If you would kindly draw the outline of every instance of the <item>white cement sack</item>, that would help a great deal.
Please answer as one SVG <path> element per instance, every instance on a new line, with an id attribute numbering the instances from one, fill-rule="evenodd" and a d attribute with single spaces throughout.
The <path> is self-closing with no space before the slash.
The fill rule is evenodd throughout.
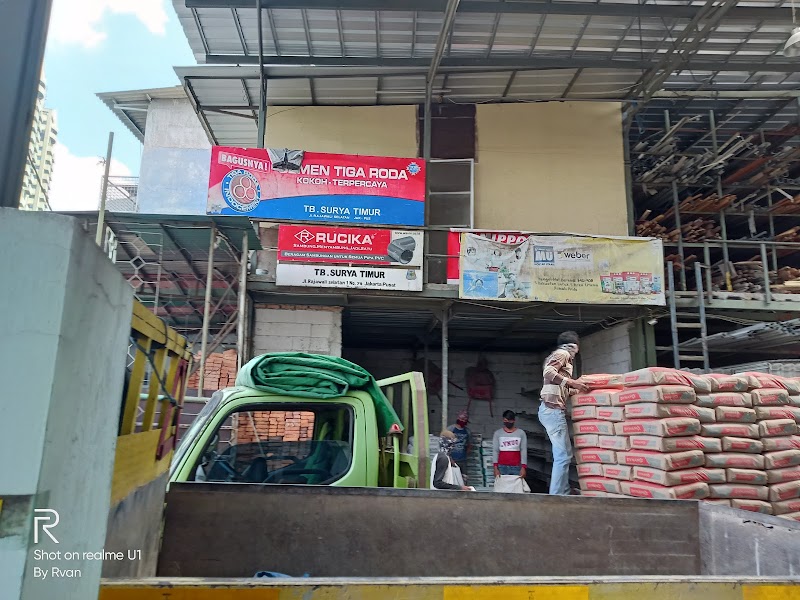
<path id="1" fill-rule="evenodd" d="M 691 450 L 682 452 L 668 453 L 641 451 L 617 452 L 617 461 L 619 465 L 649 467 L 666 471 L 671 471 L 704 466 L 705 460 L 703 452 L 698 450 Z"/>
<path id="2" fill-rule="evenodd" d="M 579 463 L 576 468 L 579 477 L 600 477 L 604 476 L 603 465 L 599 463 Z"/>
<path id="3" fill-rule="evenodd" d="M 719 406 L 714 409 L 717 422 L 730 423 L 751 424 L 756 422 L 757 418 L 756 411 L 753 409 L 742 407 Z"/>
<path id="4" fill-rule="evenodd" d="M 755 410 L 758 421 L 766 420 L 787 419 L 791 419 L 800 424 L 800 407 L 788 405 L 784 405 L 780 406 L 758 406 Z"/>
<path id="5" fill-rule="evenodd" d="M 493 489 L 495 492 L 502 493 L 517 493 L 515 494 L 528 493 L 531 491 L 526 481 L 518 475 L 500 475 L 500 477 L 495 478 Z"/>
<path id="6" fill-rule="evenodd" d="M 800 512 L 796 512 L 792 513 L 787 513 L 779 515 L 780 518 L 782 518 L 795 521 L 800 521 Z"/>
<path id="7" fill-rule="evenodd" d="M 712 423 L 716 421 L 716 417 L 714 409 L 700 407 L 693 405 L 647 403 L 637 403 L 624 405 L 625 419 L 649 418 L 654 419 L 676 417 L 686 417 L 698 419 L 702 423 Z"/>
<path id="8" fill-rule="evenodd" d="M 800 436 L 783 436 L 779 437 L 774 437 L 764 438 L 762 442 L 764 446 L 764 451 L 767 452 L 796 449 L 800 449 Z"/>
<path id="9" fill-rule="evenodd" d="M 658 499 L 703 499 L 709 496 L 709 487 L 707 483 L 699 482 L 672 487 L 668 487 L 644 482 L 623 482 L 619 482 L 623 493 L 634 497 Z"/>
<path id="10" fill-rule="evenodd" d="M 773 514 L 773 508 L 770 503 L 758 500 L 738 499 L 731 499 L 731 507 L 752 512 L 754 512 L 771 515 Z"/>
<path id="11" fill-rule="evenodd" d="M 800 480 L 776 484 L 769 485 L 769 500 L 772 502 L 778 502 L 800 498 Z"/>
<path id="12" fill-rule="evenodd" d="M 610 406 L 611 402 L 611 395 L 619 390 L 613 389 L 607 390 L 596 390 L 589 393 L 576 395 L 571 398 L 572 406 Z"/>
<path id="13" fill-rule="evenodd" d="M 614 424 L 614 428 L 616 435 L 646 435 L 662 437 L 674 437 L 696 435 L 701 434 L 701 424 L 699 420 L 692 418 L 677 417 L 664 419 L 648 420 L 643 419 L 629 420 Z"/>
<path id="14" fill-rule="evenodd" d="M 619 451 L 625 451 L 630 450 L 629 438 L 625 436 L 599 436 L 599 441 L 598 446 L 601 448 Z"/>
<path id="15" fill-rule="evenodd" d="M 628 466 L 614 465 L 602 465 L 603 477 L 610 479 L 625 481 L 633 481 L 633 468 Z"/>
<path id="16" fill-rule="evenodd" d="M 693 404 L 696 400 L 696 394 L 692 388 L 684 386 L 676 386 L 664 385 L 662 386 L 640 387 L 627 389 L 619 391 L 611 396 L 611 401 L 613 406 L 623 406 L 630 404 L 648 402 L 671 404 Z"/>
<path id="17" fill-rule="evenodd" d="M 769 488 L 766 486 L 762 486 L 742 484 L 727 484 L 713 484 L 709 485 L 710 495 L 711 498 L 745 499 L 767 501 L 769 498 Z"/>
<path id="18" fill-rule="evenodd" d="M 725 436 L 721 438 L 722 444 L 722 451 L 727 452 L 759 454 L 763 451 L 763 441 L 747 438 L 740 438 Z"/>
<path id="19" fill-rule="evenodd" d="M 797 423 L 793 419 L 777 419 L 773 420 L 759 421 L 758 426 L 760 435 L 762 438 L 773 437 L 781 437 L 789 435 L 794 435 L 798 433 Z"/>
<path id="20" fill-rule="evenodd" d="M 580 434 L 614 435 L 614 424 L 608 421 L 592 420 L 586 420 L 582 421 L 573 422 L 573 431 L 575 435 Z"/>
<path id="21" fill-rule="evenodd" d="M 711 392 L 711 383 L 706 377 L 675 369 L 656 367 L 650 367 L 631 372 L 624 375 L 624 386 L 629 387 L 670 385 L 685 386 L 690 387 L 698 392 L 707 393 Z"/>
<path id="22" fill-rule="evenodd" d="M 726 474 L 724 469 L 712 469 L 698 468 L 684 469 L 676 471 L 664 471 L 647 467 L 633 467 L 633 476 L 635 480 L 648 482 L 666 486 L 674 486 L 697 482 L 716 483 L 724 483 L 726 479 Z"/>
<path id="23" fill-rule="evenodd" d="M 624 420 L 624 407 L 598 406 L 596 410 L 597 419 L 613 422 L 620 422 Z"/>
<path id="24" fill-rule="evenodd" d="M 792 449 L 793 450 L 788 450 L 773 452 L 768 452 L 764 453 L 765 465 L 765 469 L 777 469 L 791 467 L 800 465 L 800 450 Z"/>
<path id="25" fill-rule="evenodd" d="M 705 455 L 705 468 L 735 468 L 754 469 L 761 470 L 765 469 L 765 461 L 764 456 L 757 454 L 743 454 L 724 452 L 722 453 Z"/>
<path id="26" fill-rule="evenodd" d="M 791 394 L 800 394 L 800 381 L 791 378 L 787 378 L 771 374 L 753 371 L 753 372 L 738 373 L 735 375 L 748 377 L 750 381 L 750 385 L 754 388 L 760 388 L 765 389 L 770 388 L 781 389 L 785 390 Z"/>
<path id="27" fill-rule="evenodd" d="M 599 436 L 596 434 L 582 434 L 578 435 L 574 435 L 573 444 L 575 448 L 581 448 L 598 447 L 599 443 Z"/>
<path id="28" fill-rule="evenodd" d="M 709 503 L 709 504 L 720 505 L 724 506 L 731 507 L 731 500 L 729 499 L 706 499 L 702 501 Z"/>
<path id="29" fill-rule="evenodd" d="M 785 389 L 769 388 L 765 389 L 754 389 L 751 393 L 754 406 L 770 406 L 789 405 L 789 394 Z"/>
<path id="30" fill-rule="evenodd" d="M 767 472 L 762 470 L 746 469 L 730 468 L 725 470 L 727 483 L 740 483 L 752 485 L 763 486 L 767 484 Z"/>
<path id="31" fill-rule="evenodd" d="M 797 407 L 800 407 L 800 395 L 790 395 L 789 398 L 789 405 Z"/>
<path id="32" fill-rule="evenodd" d="M 600 448 L 588 448 L 584 449 L 579 449 L 574 452 L 576 460 L 579 464 L 584 463 L 616 464 L 616 452 Z"/>
<path id="33" fill-rule="evenodd" d="M 744 376 L 731 375 L 713 374 L 709 374 L 704 377 L 709 381 L 712 392 L 747 392 L 750 387 L 750 382 L 748 377 Z"/>
<path id="34" fill-rule="evenodd" d="M 724 393 L 714 393 L 706 395 L 697 395 L 696 405 L 703 407 L 714 408 L 722 406 L 751 408 L 753 405 L 752 395 L 748 393 L 742 393 L 726 392 Z"/>
<path id="35" fill-rule="evenodd" d="M 590 419 L 596 419 L 596 407 L 591 405 L 587 406 L 585 405 L 583 406 L 575 406 L 572 408 L 571 417 L 573 421 L 576 421 Z"/>
<path id="36" fill-rule="evenodd" d="M 768 483 L 771 484 L 783 483 L 800 480 L 800 465 L 781 469 L 774 469 L 766 471 L 768 479 Z"/>
<path id="37" fill-rule="evenodd" d="M 599 477 L 595 477 L 593 478 L 585 478 L 579 479 L 579 483 L 581 490 L 594 491 L 603 491 L 601 492 L 620 494 L 621 492 L 620 483 L 618 480 Z"/>
<path id="38" fill-rule="evenodd" d="M 648 450 L 662 452 L 672 452 L 688 450 L 701 450 L 705 452 L 722 452 L 722 444 L 721 439 L 697 436 L 691 436 L 671 438 L 666 438 L 651 436 L 630 436 L 630 444 L 632 449 L 639 450 Z"/>
<path id="39" fill-rule="evenodd" d="M 714 424 L 707 424 L 702 426 L 702 435 L 710 437 L 721 437 L 725 436 L 756 439 L 760 438 L 759 427 L 755 424 L 719 423 Z"/>
<path id="40" fill-rule="evenodd" d="M 583 375 L 577 380 L 580 382 L 588 386 L 592 390 L 601 390 L 619 388 L 623 386 L 623 376 L 619 374 L 589 374 L 587 375 Z"/>
<path id="41" fill-rule="evenodd" d="M 793 499 L 782 501 L 773 502 L 772 505 L 774 514 L 779 515 L 796 512 L 800 513 L 800 498 L 795 498 L 797 499 Z"/>

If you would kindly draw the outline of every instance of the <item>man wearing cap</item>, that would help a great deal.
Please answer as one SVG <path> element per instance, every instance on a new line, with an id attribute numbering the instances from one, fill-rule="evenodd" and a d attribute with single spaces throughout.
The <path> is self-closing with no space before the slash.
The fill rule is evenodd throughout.
<path id="1" fill-rule="evenodd" d="M 453 460 L 459 467 L 463 473 L 466 473 L 467 465 L 467 458 L 471 449 L 471 433 L 467 425 L 469 421 L 469 416 L 466 410 L 461 410 L 457 416 L 456 423 L 448 427 L 447 430 L 453 433 L 456 439 L 453 449 L 450 455 Z"/>

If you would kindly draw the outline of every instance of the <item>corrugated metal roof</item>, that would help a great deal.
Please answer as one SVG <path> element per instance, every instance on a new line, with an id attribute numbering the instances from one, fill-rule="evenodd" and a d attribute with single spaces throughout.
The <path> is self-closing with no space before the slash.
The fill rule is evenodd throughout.
<path id="1" fill-rule="evenodd" d="M 117 92 L 106 92 L 96 94 L 99 99 L 116 115 L 137 138 L 143 142 L 148 108 L 152 99 L 182 99 L 186 97 L 184 90 L 180 85 L 172 87 L 147 89 Z"/>

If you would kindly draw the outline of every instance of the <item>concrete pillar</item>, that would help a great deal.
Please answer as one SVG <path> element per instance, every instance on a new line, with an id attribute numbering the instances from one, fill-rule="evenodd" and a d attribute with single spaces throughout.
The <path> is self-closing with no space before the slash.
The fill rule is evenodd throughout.
<path id="1" fill-rule="evenodd" d="M 104 546 L 115 447 L 132 308 L 132 289 L 94 242 L 72 218 L 46 213 L 0 209 L 0 281 L 4 282 L 0 300 L 0 378 L 4 387 L 0 408 L 0 500 L 0 577 L 3 598 L 33 600 L 48 598 L 97 598 L 102 561 L 84 557 L 85 552 L 99 552 Z M 58 553 L 50 558 L 41 557 L 42 552 Z M 66 553 L 78 553 L 78 558 L 68 559 Z M 43 532 L 42 524 L 55 526 Z M 34 516 L 44 519 L 35 525 Z"/>

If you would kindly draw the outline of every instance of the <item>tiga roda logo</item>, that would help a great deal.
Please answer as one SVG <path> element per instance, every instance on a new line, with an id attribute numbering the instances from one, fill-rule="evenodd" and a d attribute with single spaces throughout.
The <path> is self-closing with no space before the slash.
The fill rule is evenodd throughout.
<path id="1" fill-rule="evenodd" d="M 229 172 L 224 176 L 221 185 L 223 197 L 228 205 L 235 210 L 241 212 L 251 212 L 260 204 L 260 185 L 256 177 L 248 171 L 243 169 L 236 169 Z"/>

